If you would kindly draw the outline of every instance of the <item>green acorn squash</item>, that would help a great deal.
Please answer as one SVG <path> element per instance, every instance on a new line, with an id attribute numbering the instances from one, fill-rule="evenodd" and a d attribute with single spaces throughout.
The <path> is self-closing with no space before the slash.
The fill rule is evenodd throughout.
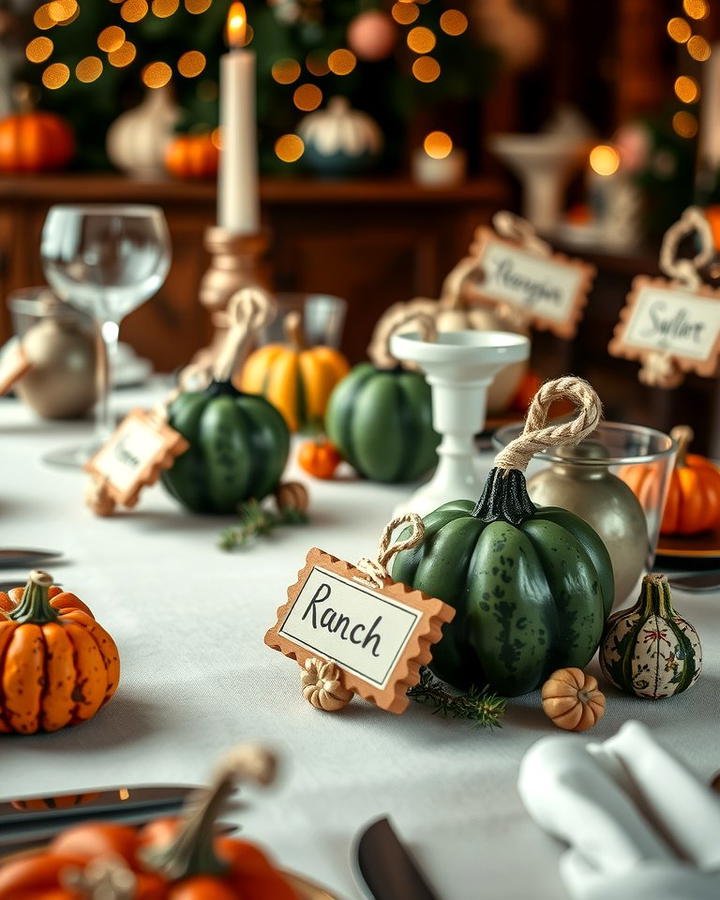
<path id="1" fill-rule="evenodd" d="M 454 621 L 445 626 L 442 640 L 434 647 L 431 668 L 436 675 L 460 689 L 487 685 L 504 696 L 516 696 L 537 689 L 554 669 L 568 667 L 584 668 L 597 650 L 615 594 L 610 556 L 598 535 L 584 520 L 560 508 L 536 508 L 529 497 L 522 471 L 494 468 L 489 474 L 482 497 L 476 504 L 463 499 L 445 504 L 425 517 L 425 538 L 418 547 L 397 554 L 391 577 L 441 600 L 458 610 Z"/>
<path id="2" fill-rule="evenodd" d="M 381 369 L 370 363 L 359 364 L 336 386 L 331 395 L 326 416 L 326 433 L 345 460 L 351 464 L 359 474 L 373 481 L 392 483 L 412 482 L 418 479 L 436 465 L 439 436 L 433 429 L 430 387 L 422 374 L 403 370 L 400 366 L 392 369 Z"/>
<path id="3" fill-rule="evenodd" d="M 193 512 L 224 514 L 235 512 L 240 503 L 250 498 L 260 500 L 275 490 L 283 473 L 289 453 L 289 431 L 281 414 L 263 397 L 240 392 L 229 382 L 214 381 L 203 391 L 181 393 L 169 406 L 169 424 L 189 441 L 191 447 L 174 461 L 173 466 L 162 474 L 162 482 L 172 496 Z"/>

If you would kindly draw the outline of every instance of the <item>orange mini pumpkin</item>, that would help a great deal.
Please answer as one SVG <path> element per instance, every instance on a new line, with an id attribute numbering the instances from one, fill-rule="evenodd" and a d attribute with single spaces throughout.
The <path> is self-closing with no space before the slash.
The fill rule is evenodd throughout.
<path id="1" fill-rule="evenodd" d="M 348 374 L 349 365 L 342 353 L 335 349 L 325 346 L 305 347 L 300 313 L 291 312 L 286 315 L 284 323 L 288 344 L 269 344 L 260 348 L 250 355 L 245 364 L 238 385 L 240 390 L 247 393 L 261 394 L 280 411 L 292 432 L 323 421 L 332 389 Z"/>
<path id="2" fill-rule="evenodd" d="M 671 477 L 660 530 L 662 534 L 677 534 L 692 535 L 711 529 L 720 523 L 720 471 L 712 462 L 703 456 L 688 453 L 689 446 L 694 436 L 692 429 L 684 424 L 672 429 L 670 435 L 678 444 L 676 462 Z M 645 507 L 651 500 L 651 494 L 658 490 L 656 474 L 648 465 L 626 466 L 620 474 Z"/>
<path id="3" fill-rule="evenodd" d="M 566 730 L 581 732 L 592 728 L 605 713 L 605 697 L 598 688 L 597 680 L 575 666 L 558 670 L 551 674 L 543 685 L 541 699 L 544 712 L 557 727 Z"/>
<path id="4" fill-rule="evenodd" d="M 0 172 L 7 173 L 42 172 L 62 169 L 69 163 L 75 153 L 75 141 L 72 129 L 63 119 L 52 113 L 32 110 L 27 94 L 21 100 L 22 110 L 0 120 Z"/>
<path id="5" fill-rule="evenodd" d="M 52 578 L 47 573 L 36 570 L 31 573 L 25 588 L 15 588 L 8 593 L 0 592 L 0 731 L 30 734 L 40 731 L 53 731 L 91 719 L 114 694 L 119 680 L 119 660 L 117 648 L 112 638 L 96 621 L 87 606 L 74 595 L 52 585 Z"/>
<path id="6" fill-rule="evenodd" d="M 302 900 L 307 896 L 298 882 L 298 890 L 256 845 L 244 839 L 214 836 L 214 825 L 220 810 L 233 792 L 237 778 L 245 777 L 263 784 L 272 781 L 276 763 L 271 754 L 261 748 L 246 746 L 238 749 L 219 772 L 211 791 L 197 792 L 182 819 L 158 819 L 139 829 L 113 823 L 84 823 L 64 830 L 44 849 L 0 866 L 0 900 L 40 900 L 51 897 L 55 900 L 70 900 L 93 893 L 93 879 L 114 876 L 130 886 L 127 894 L 139 900 Z"/>
<path id="7" fill-rule="evenodd" d="M 301 444 L 298 453 L 298 463 L 303 470 L 314 477 L 320 479 L 332 479 L 342 459 L 337 449 L 327 438 L 307 440 Z"/>
<path id="8" fill-rule="evenodd" d="M 175 177 L 186 179 L 211 179 L 217 175 L 219 164 L 219 151 L 209 133 L 180 135 L 174 138 L 167 147 L 165 155 L 165 164 L 168 172 Z"/>

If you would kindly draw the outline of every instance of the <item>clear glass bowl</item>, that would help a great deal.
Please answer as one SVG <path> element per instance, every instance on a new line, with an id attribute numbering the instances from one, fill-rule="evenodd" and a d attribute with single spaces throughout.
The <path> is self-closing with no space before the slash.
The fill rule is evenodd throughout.
<path id="1" fill-rule="evenodd" d="M 648 427 L 612 422 L 602 422 L 589 439 L 601 443 L 609 454 L 601 461 L 612 473 L 621 477 L 626 466 L 648 466 L 649 476 L 657 488 L 653 491 L 647 491 L 640 500 L 647 523 L 649 556 L 647 562 L 648 570 L 653 566 L 664 506 L 677 448 L 672 438 L 662 432 Z M 564 447 L 562 456 L 550 449 L 535 455 L 532 462 L 533 472 L 550 463 L 584 468 L 598 465 L 598 460 L 572 455 L 572 448 Z M 523 422 L 505 426 L 497 430 L 493 436 L 493 444 L 496 450 L 502 450 L 523 432 Z"/>
<path id="2" fill-rule="evenodd" d="M 342 337 L 347 305 L 345 300 L 329 294 L 295 293 L 279 293 L 274 295 L 277 305 L 277 315 L 271 324 L 260 333 L 258 343 L 263 345 L 270 343 L 281 343 L 285 342 L 284 327 L 285 316 L 288 312 L 297 311 L 302 317 L 305 341 L 308 347 L 320 345 L 339 349 Z"/>

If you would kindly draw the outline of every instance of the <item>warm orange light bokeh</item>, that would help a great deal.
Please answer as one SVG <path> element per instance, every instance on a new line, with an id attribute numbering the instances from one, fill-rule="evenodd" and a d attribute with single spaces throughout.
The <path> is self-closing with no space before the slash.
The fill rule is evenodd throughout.
<path id="1" fill-rule="evenodd" d="M 246 42 L 247 26 L 247 17 L 245 7 L 242 2 L 233 2 L 229 9 L 226 27 L 226 32 L 228 45 L 232 48 L 240 48 L 244 46 Z"/>
<path id="2" fill-rule="evenodd" d="M 452 152 L 453 146 L 452 140 L 448 134 L 442 131 L 432 131 L 425 138 L 423 146 L 427 155 L 434 159 L 442 159 L 447 157 Z"/>
<path id="3" fill-rule="evenodd" d="M 620 159 L 618 151 L 613 147 L 609 145 L 598 145 L 591 150 L 589 157 L 589 163 L 592 170 L 599 175 L 607 177 L 616 173 L 620 164 Z"/>

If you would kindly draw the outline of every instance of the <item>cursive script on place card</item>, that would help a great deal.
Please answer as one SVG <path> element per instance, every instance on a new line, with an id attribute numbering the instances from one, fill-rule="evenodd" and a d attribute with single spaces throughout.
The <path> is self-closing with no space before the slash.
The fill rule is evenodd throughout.
<path id="1" fill-rule="evenodd" d="M 431 646 L 441 640 L 442 625 L 453 619 L 456 611 L 439 600 L 387 578 L 382 589 L 370 583 L 356 567 L 313 547 L 307 555 L 305 567 L 300 571 L 297 582 L 288 589 L 288 602 L 279 609 L 277 623 L 266 635 L 265 644 L 302 664 L 312 656 L 334 661 L 342 672 L 343 685 L 383 709 L 396 713 L 402 713 L 408 705 L 407 689 L 419 681 L 419 669 L 431 660 Z"/>
<path id="2" fill-rule="evenodd" d="M 501 303 L 508 303 L 523 310 L 531 324 L 540 329 L 549 330 L 560 337 L 569 339 L 575 336 L 596 270 L 591 264 L 556 253 L 541 254 L 527 249 L 514 242 L 500 238 L 491 228 L 480 228 L 477 233 L 474 251 L 478 257 L 483 274 L 483 281 L 480 289 L 483 297 Z"/>
<path id="3" fill-rule="evenodd" d="M 3 354 L 2 360 L 0 360 L 0 397 L 10 391 L 15 383 L 21 379 L 32 367 L 32 364 L 28 358 L 21 344 L 18 340 L 12 347 Z"/>
<path id="4" fill-rule="evenodd" d="M 648 354 L 657 353 L 669 355 L 683 372 L 693 371 L 707 377 L 715 374 L 720 346 L 720 292 L 703 286 L 690 290 L 666 279 L 637 276 L 634 281 L 608 349 L 612 355 L 642 361 Z"/>
<path id="5" fill-rule="evenodd" d="M 127 415 L 107 441 L 90 461 L 85 464 L 85 470 L 104 484 L 110 497 L 117 503 L 127 507 L 134 506 L 143 487 L 153 484 L 158 480 L 163 469 L 170 468 L 177 457 L 188 449 L 189 444 L 182 436 L 153 413 L 140 409 L 135 409 Z"/>

